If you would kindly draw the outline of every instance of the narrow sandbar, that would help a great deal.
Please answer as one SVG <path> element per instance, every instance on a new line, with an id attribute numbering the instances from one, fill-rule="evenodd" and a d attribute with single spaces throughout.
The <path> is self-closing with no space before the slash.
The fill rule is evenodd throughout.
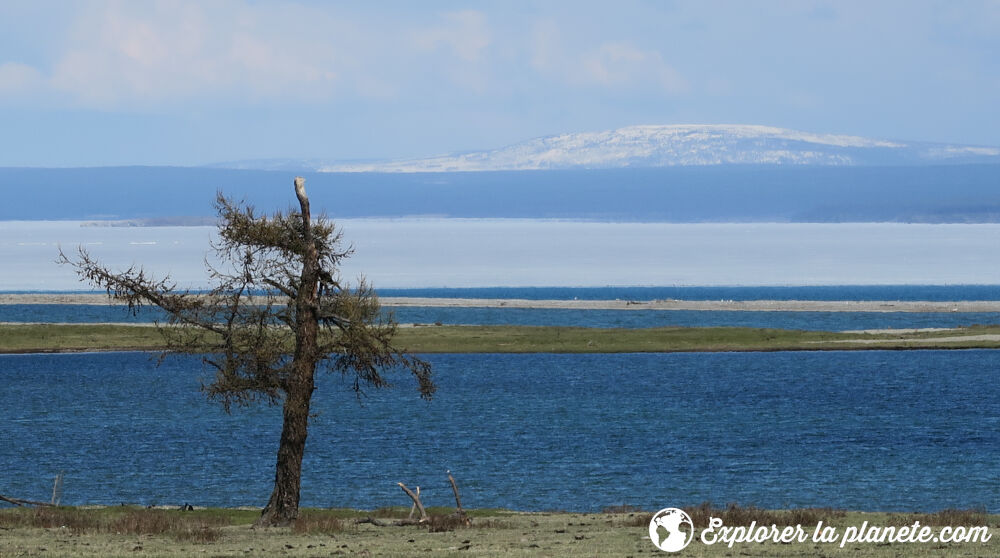
<path id="1" fill-rule="evenodd" d="M 386 306 L 528 308 L 598 310 L 661 310 L 728 311 L 760 311 L 851 312 L 1000 312 L 1000 301 L 820 301 L 798 300 L 664 300 L 642 301 L 620 300 L 543 300 L 507 299 L 415 298 L 382 297 L 382 304 Z"/>
<path id="2" fill-rule="evenodd" d="M 395 307 L 450 307 L 611 310 L 762 311 L 787 312 L 945 312 L 1000 312 L 1000 301 L 827 301 L 805 300 L 677 300 L 673 299 L 645 301 L 621 300 L 547 300 L 405 297 L 381 297 L 382 306 Z M 108 298 L 105 294 L 81 293 L 77 294 L 0 294 L 0 304 L 108 304 Z"/>

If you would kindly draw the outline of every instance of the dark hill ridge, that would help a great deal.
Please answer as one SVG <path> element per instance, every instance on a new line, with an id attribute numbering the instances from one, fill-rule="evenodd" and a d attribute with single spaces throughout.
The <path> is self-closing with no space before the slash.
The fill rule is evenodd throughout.
<path id="1" fill-rule="evenodd" d="M 313 204 L 337 218 L 424 216 L 476 218 L 543 218 L 681 222 L 1000 222 L 1000 165 L 899 166 L 873 167 L 726 165 L 631 169 L 498 171 L 431 173 L 306 173 Z M 60 169 L 0 168 L 0 220 L 48 220 L 155 219 L 211 216 L 216 190 L 244 198 L 265 210 L 287 206 L 292 172 L 171 167 L 109 167 Z M 181 224 L 204 223 L 189 218 Z"/>

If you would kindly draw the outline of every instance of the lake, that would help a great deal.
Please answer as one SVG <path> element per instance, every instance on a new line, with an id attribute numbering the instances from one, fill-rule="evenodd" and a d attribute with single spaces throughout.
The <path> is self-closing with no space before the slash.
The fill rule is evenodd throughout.
<path id="1" fill-rule="evenodd" d="M 1000 258 L 989 257 L 1000 243 L 1000 224 L 796 223 L 633 223 L 521 219 L 340 219 L 345 241 L 356 249 L 352 257 L 343 262 L 342 278 L 353 283 L 363 273 L 376 288 L 535 286 L 557 285 L 574 287 L 664 285 L 924 285 L 995 284 L 1000 276 Z M 207 283 L 203 264 L 215 227 L 132 227 L 86 226 L 78 221 L 0 221 L 0 290 L 75 290 L 83 287 L 71 269 L 54 264 L 60 246 L 71 251 L 80 245 L 111 266 L 124 268 L 137 263 L 156 275 L 169 274 L 183 286 L 202 287 Z"/>
<path id="2" fill-rule="evenodd" d="M 592 310 L 473 307 L 386 307 L 399 323 L 489 325 L 569 326 L 575 327 L 638 328 L 673 326 L 708 327 L 727 326 L 832 331 L 895 328 L 946 328 L 973 325 L 1000 324 L 1000 312 L 800 312 L 648 310 Z M 0 322 L 96 323 L 101 322 L 149 323 L 153 321 L 166 321 L 166 314 L 155 308 L 145 308 L 134 315 L 123 306 L 72 304 L 0 304 Z"/>
<path id="3" fill-rule="evenodd" d="M 999 351 L 962 351 L 911 351 L 572 355 L 431 355 L 439 391 L 433 402 L 419 401 L 413 382 L 400 376 L 396 389 L 372 392 L 358 401 L 347 382 L 336 376 L 321 377 L 304 465 L 302 505 L 368 507 L 409 504 L 395 482 L 421 486 L 425 505 L 451 505 L 445 470 L 454 472 L 467 507 L 594 511 L 617 503 L 653 509 L 704 502 L 752 504 L 767 507 L 828 506 L 864 510 L 936 510 L 948 507 L 982 506 L 1000 512 L 1000 384 L 995 377 L 1000 361 Z M 207 374 L 196 357 L 171 357 L 158 369 L 146 353 L 0 355 L 0 434 L 0 460 L 5 470 L 0 494 L 47 500 L 55 474 L 65 472 L 64 504 L 262 505 L 270 493 L 281 414 L 277 408 L 238 409 L 228 416 L 198 393 L 199 378 Z"/>

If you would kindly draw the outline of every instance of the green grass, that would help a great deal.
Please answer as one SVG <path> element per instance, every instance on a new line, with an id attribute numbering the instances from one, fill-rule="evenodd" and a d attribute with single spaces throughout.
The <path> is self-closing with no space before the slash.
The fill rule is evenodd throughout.
<path id="1" fill-rule="evenodd" d="M 708 351 L 852 350 L 881 349 L 1000 348 L 1000 340 L 982 339 L 939 341 L 934 340 L 959 336 L 1000 335 L 999 326 L 977 326 L 940 332 L 922 332 L 903 334 L 867 334 L 731 327 L 709 327 L 705 328 L 669 327 L 643 329 L 511 326 L 421 326 L 399 328 L 395 345 L 416 353 L 530 353 L 535 352 L 584 353 Z M 156 350 L 164 348 L 164 339 L 155 327 L 136 325 L 84 324 L 0 324 L 0 352 L 92 351 L 111 350 Z"/>
<path id="2" fill-rule="evenodd" d="M 446 507 L 429 510 L 436 518 L 432 525 L 379 527 L 354 521 L 364 517 L 405 518 L 409 508 L 387 508 L 373 511 L 303 509 L 298 522 L 290 528 L 252 529 L 250 525 L 260 512 L 252 510 L 205 509 L 188 512 L 121 507 L 106 508 L 0 509 L 0 556 L 130 557 L 229 556 L 283 556 L 292 557 L 333 556 L 441 557 L 536 556 L 662 556 L 648 539 L 647 525 L 652 514 L 625 507 L 609 508 L 602 513 L 526 513 L 497 510 L 473 510 L 470 524 L 442 521 L 452 511 Z M 722 518 L 726 526 L 768 525 L 801 525 L 810 534 L 819 520 L 844 532 L 848 527 L 861 525 L 902 526 L 918 521 L 930 526 L 989 526 L 993 538 L 987 543 L 851 543 L 842 548 L 836 543 L 738 543 L 732 549 L 721 543 L 710 547 L 696 540 L 678 556 L 769 556 L 792 557 L 821 556 L 1000 556 L 1000 517 L 975 510 L 954 510 L 931 514 L 900 514 L 845 512 L 831 509 L 773 510 L 734 506 L 719 509 L 704 505 L 687 509 L 694 523 L 696 536 L 707 526 L 709 516 Z"/>
<path id="3" fill-rule="evenodd" d="M 396 344 L 417 352 L 470 352 L 527 353 L 537 352 L 580 353 L 756 350 L 778 350 L 790 348 L 801 348 L 811 343 L 847 337 L 834 333 L 797 331 L 789 330 L 723 327 L 700 328 L 674 327 L 640 329 L 533 326 L 431 326 L 401 329 L 397 335 Z"/>
<path id="4" fill-rule="evenodd" d="M 82 350 L 112 350 L 153 349 L 162 347 L 164 342 L 161 334 L 155 327 L 143 326 L 99 324 L 6 324 L 0 326 L 0 351 L 9 352 L 34 352 Z"/>

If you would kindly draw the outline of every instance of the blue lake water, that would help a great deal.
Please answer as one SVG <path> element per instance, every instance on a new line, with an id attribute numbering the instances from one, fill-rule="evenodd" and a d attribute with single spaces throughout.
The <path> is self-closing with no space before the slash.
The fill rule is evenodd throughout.
<path id="1" fill-rule="evenodd" d="M 947 301 L 970 300 L 1000 300 L 1000 285 L 826 285 L 822 286 L 656 286 L 634 287 L 513 287 L 378 289 L 380 295 L 390 297 L 473 298 L 499 298 L 541 300 L 626 300 L 643 301 L 672 299 L 683 300 L 852 300 Z"/>
<path id="2" fill-rule="evenodd" d="M 618 327 L 637 328 L 671 326 L 731 326 L 835 331 L 863 329 L 948 327 L 968 326 L 974 324 L 1000 324 L 1000 313 L 812 312 L 610 310 L 432 307 L 388 307 L 400 323 L 442 324 L 521 325 L 551 325 L 585 327 Z M 0 305 L 0 322 L 58 322 L 75 323 L 114 322 L 148 323 L 156 320 L 165 321 L 166 315 L 157 309 L 144 309 L 134 316 L 121 306 L 95 305 L 17 305 Z"/>
<path id="3" fill-rule="evenodd" d="M 304 468 L 302 505 L 371 507 L 409 504 L 395 484 L 421 485 L 426 505 L 448 505 L 452 502 L 444 471 L 453 470 L 468 507 L 587 510 L 625 503 L 653 509 L 677 505 L 736 502 L 768 507 L 827 506 L 866 510 L 925 510 L 977 506 L 1000 512 L 1000 383 L 996 380 L 1000 351 L 961 351 L 567 355 L 430 355 L 440 392 L 432 402 L 419 401 L 413 383 L 401 376 L 395 389 L 372 392 L 359 403 L 346 380 L 324 375 L 318 388 Z M 269 494 L 280 423 L 279 408 L 238 409 L 228 416 L 198 393 L 199 378 L 207 374 L 196 357 L 172 357 L 157 369 L 144 353 L 0 355 L 0 462 L 5 466 L 0 493 L 46 500 L 55 474 L 65 472 L 64 503 L 262 505 Z"/>

